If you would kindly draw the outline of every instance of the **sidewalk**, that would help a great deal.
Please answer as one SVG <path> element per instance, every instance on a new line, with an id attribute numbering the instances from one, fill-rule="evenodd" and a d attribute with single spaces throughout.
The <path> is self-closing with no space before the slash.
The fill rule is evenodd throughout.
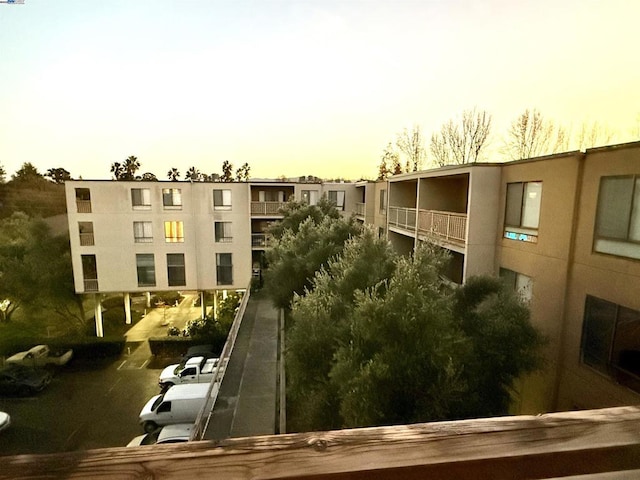
<path id="1" fill-rule="evenodd" d="M 250 297 L 244 316 L 208 428 L 204 435 L 204 439 L 219 440 L 230 438 L 272 434 L 276 433 L 277 384 L 278 364 L 278 325 L 279 315 L 268 300 L 257 295 Z"/>

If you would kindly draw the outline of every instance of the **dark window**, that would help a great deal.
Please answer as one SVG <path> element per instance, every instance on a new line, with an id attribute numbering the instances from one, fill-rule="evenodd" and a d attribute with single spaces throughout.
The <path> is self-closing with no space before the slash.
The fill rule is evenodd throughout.
<path id="1" fill-rule="evenodd" d="M 184 254 L 167 254 L 168 285 L 171 286 L 185 286 L 186 282 L 185 263 Z"/>
<path id="2" fill-rule="evenodd" d="M 135 209 L 151 209 L 151 200 L 150 189 L 142 188 L 132 188 L 131 191 L 132 207 Z"/>
<path id="3" fill-rule="evenodd" d="M 214 210 L 231 210 L 231 190 L 225 189 L 214 189 L 213 192 L 213 198 Z"/>
<path id="4" fill-rule="evenodd" d="M 232 242 L 233 239 L 231 227 L 231 222 L 214 222 L 215 238 L 215 242 L 220 243 L 227 243 Z"/>
<path id="5" fill-rule="evenodd" d="M 155 273 L 154 254 L 136 254 L 136 259 L 138 283 L 138 287 L 151 286 L 155 286 L 156 284 Z"/>
<path id="6" fill-rule="evenodd" d="M 233 284 L 233 277 L 232 254 L 230 253 L 216 253 L 217 279 L 217 285 L 229 285 Z"/>
<path id="7" fill-rule="evenodd" d="M 380 213 L 382 213 L 386 212 L 387 203 L 386 198 L 386 189 L 380 190 L 379 208 Z"/>
<path id="8" fill-rule="evenodd" d="M 94 246 L 94 239 L 93 222 L 78 222 L 79 232 L 79 238 L 81 246 Z"/>
<path id="9" fill-rule="evenodd" d="M 174 188 L 162 189 L 163 205 L 165 209 L 181 209 L 182 205 L 181 194 L 181 189 Z"/>
<path id="10" fill-rule="evenodd" d="M 335 204 L 338 210 L 344 210 L 345 206 L 345 191 L 329 191 L 328 194 L 328 200 L 334 204 Z"/>
<path id="11" fill-rule="evenodd" d="M 87 292 L 91 291 L 95 292 L 98 291 L 98 283 L 96 255 L 81 255 L 82 267 L 83 271 L 84 289 Z"/>
<path id="12" fill-rule="evenodd" d="M 608 301 L 587 295 L 582 338 L 582 361 L 599 371 L 610 376 L 620 383 L 640 392 L 640 311 L 627 308 Z"/>
<path id="13" fill-rule="evenodd" d="M 594 240 L 594 250 L 599 252 L 640 259 L 640 176 L 621 176 L 619 177 L 605 177 L 601 178 L 599 191 Z"/>
<path id="14" fill-rule="evenodd" d="M 76 196 L 77 212 L 80 213 L 91 213 L 91 202 L 90 189 L 86 188 L 76 188 L 75 191 Z"/>
<path id="15" fill-rule="evenodd" d="M 542 182 L 519 182 L 507 184 L 505 220 L 505 229 L 504 236 L 509 239 L 532 242 L 537 242 L 538 229 L 541 204 L 542 188 Z"/>
<path id="16" fill-rule="evenodd" d="M 157 413 L 170 412 L 171 410 L 171 402 L 169 401 L 165 402 L 164 402 L 158 407 L 157 412 Z"/>

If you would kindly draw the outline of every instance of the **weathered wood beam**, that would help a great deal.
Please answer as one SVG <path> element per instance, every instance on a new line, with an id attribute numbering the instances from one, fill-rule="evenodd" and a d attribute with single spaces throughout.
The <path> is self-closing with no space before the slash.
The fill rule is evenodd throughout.
<path id="1" fill-rule="evenodd" d="M 160 478 L 165 479 L 202 478 L 235 479 L 452 479 L 477 478 L 506 479 L 543 478 L 547 479 L 572 475 L 584 479 L 607 478 L 626 478 L 630 471 L 640 470 L 640 407 L 620 407 L 608 409 L 558 413 L 535 416 L 507 417 L 310 433 L 232 439 L 221 442 L 199 442 L 131 448 L 113 448 L 61 454 L 0 457 L 0 478 L 23 479 L 81 478 L 140 479 Z"/>

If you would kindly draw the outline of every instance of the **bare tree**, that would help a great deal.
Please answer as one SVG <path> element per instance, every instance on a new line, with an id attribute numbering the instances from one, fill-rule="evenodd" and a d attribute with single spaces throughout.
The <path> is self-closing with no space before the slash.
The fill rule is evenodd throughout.
<path id="1" fill-rule="evenodd" d="M 545 119 L 537 109 L 531 110 L 527 109 L 512 122 L 507 134 L 505 141 L 505 151 L 510 158 L 517 160 L 539 156 L 550 152 L 550 143 L 553 137 L 554 127 L 552 122 Z"/>
<path id="2" fill-rule="evenodd" d="M 399 156 L 393 146 L 391 142 L 389 142 L 383 151 L 379 168 L 377 180 L 383 180 L 387 178 L 391 175 L 402 173 L 402 169 L 400 165 Z"/>
<path id="3" fill-rule="evenodd" d="M 420 127 L 416 125 L 410 131 L 405 128 L 402 133 L 398 134 L 396 142 L 397 147 L 406 157 L 406 171 L 418 171 L 421 167 L 423 162 L 426 158 L 426 154 L 423 137 L 421 133 Z"/>
<path id="4" fill-rule="evenodd" d="M 602 125 L 595 120 L 593 123 L 583 122 L 578 133 L 577 146 L 579 150 L 586 150 L 586 149 L 604 145 L 610 143 L 614 135 L 613 131 L 609 127 Z"/>
<path id="5" fill-rule="evenodd" d="M 460 123 L 450 120 L 442 126 L 440 132 L 434 133 L 431 138 L 430 148 L 437 165 L 442 166 L 449 164 L 459 164 L 474 163 L 479 160 L 487 141 L 491 128 L 492 116 L 483 110 L 479 111 L 475 108 L 463 112 Z"/>

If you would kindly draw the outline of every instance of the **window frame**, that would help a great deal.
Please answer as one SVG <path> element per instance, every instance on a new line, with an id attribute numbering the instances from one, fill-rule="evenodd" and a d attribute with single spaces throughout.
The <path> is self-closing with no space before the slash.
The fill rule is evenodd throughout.
<path id="1" fill-rule="evenodd" d="M 346 190 L 329 190 L 327 195 L 327 199 L 336 206 L 337 209 L 343 211 L 345 210 L 346 198 Z M 335 200 L 331 198 L 335 195 Z M 339 201 L 341 196 L 341 204 Z"/>
<path id="2" fill-rule="evenodd" d="M 133 227 L 134 243 L 153 243 L 153 222 L 149 221 L 133 221 Z M 142 236 L 138 236 L 138 230 L 135 226 L 140 225 L 142 226 Z M 148 228 L 148 233 L 147 230 L 147 226 Z"/>
<path id="3" fill-rule="evenodd" d="M 184 243 L 185 239 L 184 234 L 184 222 L 180 220 L 176 220 L 170 221 L 168 220 L 163 222 L 164 230 L 165 243 Z"/>
<path id="4" fill-rule="evenodd" d="M 511 289 L 527 304 L 531 302 L 533 297 L 533 289 L 534 279 L 530 276 L 504 267 L 500 267 L 499 272 L 499 276 L 505 283 Z"/>
<path id="5" fill-rule="evenodd" d="M 217 285 L 233 285 L 233 254 L 231 253 L 221 252 L 216 254 L 216 279 Z M 222 258 L 230 260 L 228 264 L 222 262 Z"/>
<path id="6" fill-rule="evenodd" d="M 228 221 L 214 221 L 214 243 L 233 243 L 233 237 L 232 222 Z"/>
<path id="7" fill-rule="evenodd" d="M 162 194 L 163 208 L 166 210 L 182 210 L 182 196 L 180 188 L 162 188 Z"/>
<path id="8" fill-rule="evenodd" d="M 136 253 L 136 268 L 138 287 L 155 287 L 157 284 L 155 269 L 155 257 L 153 253 Z M 151 259 L 151 264 L 145 264 L 140 260 L 147 260 Z"/>
<path id="9" fill-rule="evenodd" d="M 166 253 L 167 269 L 167 285 L 173 287 L 186 286 L 186 261 L 184 253 Z M 181 258 L 181 264 L 170 260 L 176 260 Z M 176 272 L 182 272 L 176 276 Z"/>
<path id="10" fill-rule="evenodd" d="M 131 204 L 133 210 L 151 210 L 151 192 L 150 188 L 145 188 L 137 187 L 135 188 L 131 188 Z M 140 199 L 136 198 L 138 193 L 139 193 Z M 142 203 L 135 203 L 139 200 Z"/>
<path id="11" fill-rule="evenodd" d="M 232 189 L 213 189 L 213 210 L 232 210 Z M 216 193 L 220 191 L 220 199 L 221 203 L 216 203 Z"/>
<path id="12" fill-rule="evenodd" d="M 526 242 L 531 243 L 537 243 L 542 205 L 543 181 L 537 180 L 535 181 L 509 182 L 506 186 L 504 225 L 503 237 L 506 239 Z M 535 222 L 531 223 L 525 223 L 525 218 L 529 219 L 532 212 L 535 213 Z M 536 193 L 537 201 L 531 203 L 527 201 L 527 198 L 532 198 L 531 193 Z M 527 187 L 538 185 L 538 189 L 527 192 Z M 527 213 L 528 208 L 533 210 Z"/>

